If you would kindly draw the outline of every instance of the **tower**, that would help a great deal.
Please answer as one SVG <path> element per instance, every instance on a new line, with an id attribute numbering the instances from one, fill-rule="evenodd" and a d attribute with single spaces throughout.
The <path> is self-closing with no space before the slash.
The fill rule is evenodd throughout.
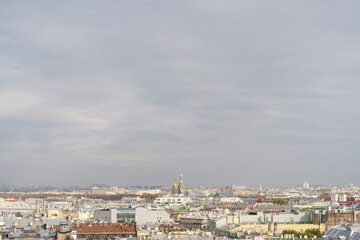
<path id="1" fill-rule="evenodd" d="M 180 181 L 178 187 L 178 193 L 183 194 L 185 193 L 185 186 L 183 180 L 183 176 L 181 173 L 180 177 Z"/>
<path id="2" fill-rule="evenodd" d="M 257 193 L 262 194 L 263 192 L 263 190 L 261 181 L 260 179 L 259 192 Z"/>

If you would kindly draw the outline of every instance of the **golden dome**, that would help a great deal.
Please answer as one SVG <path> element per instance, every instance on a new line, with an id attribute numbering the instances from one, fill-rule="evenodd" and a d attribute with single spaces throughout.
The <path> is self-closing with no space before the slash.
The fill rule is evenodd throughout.
<path id="1" fill-rule="evenodd" d="M 176 179 L 174 179 L 173 188 L 177 188 L 178 184 L 177 186 Z"/>

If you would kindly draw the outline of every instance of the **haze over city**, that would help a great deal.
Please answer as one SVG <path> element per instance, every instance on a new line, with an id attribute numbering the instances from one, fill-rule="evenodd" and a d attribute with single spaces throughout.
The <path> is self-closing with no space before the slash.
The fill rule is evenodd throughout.
<path id="1" fill-rule="evenodd" d="M 360 1 L 135 1 L 1 1 L 0 9 L 0 183 L 18 185 L 88 185 L 99 183 L 114 185 L 170 185 L 175 175 L 183 174 L 187 185 L 223 186 L 232 184 L 258 186 L 260 179 L 264 186 L 290 186 L 300 184 L 306 180 L 313 184 L 334 185 L 359 184 L 360 150 L 360 80 Z"/>

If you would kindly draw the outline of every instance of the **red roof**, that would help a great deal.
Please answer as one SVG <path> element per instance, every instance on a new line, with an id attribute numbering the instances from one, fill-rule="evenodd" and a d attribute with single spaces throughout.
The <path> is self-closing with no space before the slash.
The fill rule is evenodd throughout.
<path id="1" fill-rule="evenodd" d="M 135 224 L 123 223 L 78 223 L 80 224 L 73 223 L 75 224 L 71 224 L 71 229 L 77 231 L 77 233 L 82 234 L 87 234 L 106 233 L 136 233 L 136 226 Z"/>

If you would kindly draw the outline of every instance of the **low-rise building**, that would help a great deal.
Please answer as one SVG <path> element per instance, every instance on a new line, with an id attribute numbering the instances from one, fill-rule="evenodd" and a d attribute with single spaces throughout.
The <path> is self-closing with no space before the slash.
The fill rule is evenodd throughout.
<path id="1" fill-rule="evenodd" d="M 104 222 L 109 223 L 107 222 L 113 223 L 117 223 L 117 209 L 115 208 L 110 208 L 106 209 L 102 209 L 98 210 L 95 211 L 93 220 L 97 222 L 103 221 Z"/>
<path id="2" fill-rule="evenodd" d="M 124 238 L 135 237 L 137 236 L 136 225 L 128 223 L 80 223 L 76 224 L 71 224 L 71 228 L 72 232 L 76 237 L 76 239 L 80 240 L 97 239 L 112 239 L 116 237 Z"/>
<path id="3" fill-rule="evenodd" d="M 171 218 L 169 213 L 164 209 L 152 209 L 140 207 L 135 209 L 135 213 L 136 221 L 137 225 L 143 225 L 149 223 L 156 224 L 156 225 L 172 223 L 175 222 Z"/>
<path id="4" fill-rule="evenodd" d="M 327 230 L 323 237 L 324 237 L 325 240 L 359 240 L 360 238 L 360 224 L 341 224 L 343 225 L 334 226 Z"/>
<path id="5" fill-rule="evenodd" d="M 322 223 L 327 224 L 329 228 L 330 227 L 336 226 L 341 224 L 352 223 L 360 223 L 360 213 L 359 213 L 355 211 L 344 211 L 336 209 L 332 211 L 327 211 L 321 212 L 323 211 L 317 211 L 312 214 L 312 220 L 314 224 L 317 224 Z"/>
<path id="6" fill-rule="evenodd" d="M 180 225 L 181 226 L 187 229 L 191 229 L 189 230 L 196 229 L 207 230 L 210 228 L 209 221 L 210 223 L 210 218 L 206 215 L 190 215 L 182 217 L 181 217 L 179 221 L 178 221 Z"/>
<path id="7" fill-rule="evenodd" d="M 161 197 L 157 198 L 154 200 L 154 204 L 159 205 L 171 205 L 175 206 L 178 205 L 183 205 L 190 204 L 192 201 L 190 197 L 187 197 L 182 194 L 171 194 L 173 195 L 168 195 Z"/>
<path id="8" fill-rule="evenodd" d="M 117 223 L 124 223 L 126 222 L 135 223 L 136 219 L 135 218 L 135 209 L 133 208 L 117 208 Z"/>

